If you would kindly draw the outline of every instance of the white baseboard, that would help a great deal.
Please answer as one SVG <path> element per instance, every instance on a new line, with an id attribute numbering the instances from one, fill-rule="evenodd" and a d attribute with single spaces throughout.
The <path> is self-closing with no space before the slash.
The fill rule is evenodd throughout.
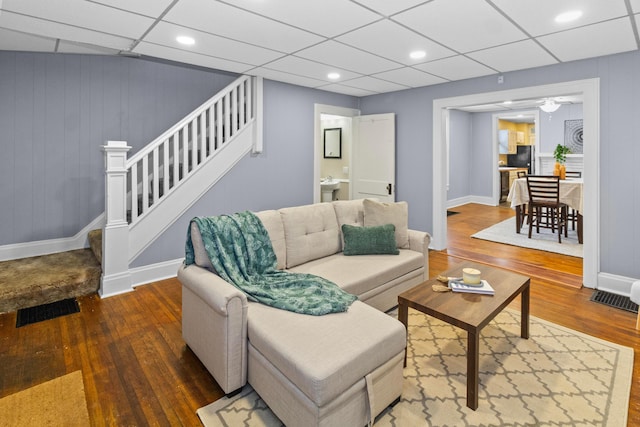
<path id="1" fill-rule="evenodd" d="M 29 242 L 0 246 L 0 261 L 4 261 L 23 258 L 31 257 L 72 250 L 86 248 L 89 246 L 87 236 L 89 231 L 102 228 L 105 223 L 104 212 L 72 237 L 46 240 Z"/>
<path id="2" fill-rule="evenodd" d="M 103 278 L 100 294 L 101 298 L 105 298 L 133 291 L 135 287 L 146 284 L 170 278 L 176 277 L 178 269 L 183 262 L 184 258 L 172 260 L 129 269 L 126 273 L 115 275 L 111 278 Z"/>
<path id="3" fill-rule="evenodd" d="M 132 278 L 132 287 L 134 287 L 162 280 L 175 277 L 177 276 L 177 272 L 184 260 L 184 258 L 172 260 L 140 267 L 133 268 L 129 270 Z"/>
<path id="4" fill-rule="evenodd" d="M 615 275 L 607 273 L 598 273 L 598 280 L 597 289 L 603 291 L 609 292 L 615 294 L 624 296 L 629 297 L 632 283 L 638 280 L 638 279 Z"/>
<path id="5" fill-rule="evenodd" d="M 467 196 L 459 198 L 450 200 L 449 199 L 446 203 L 447 208 L 452 208 L 466 204 L 470 203 L 474 203 L 486 205 L 491 206 L 495 206 L 495 204 L 492 197 L 474 196 Z"/>

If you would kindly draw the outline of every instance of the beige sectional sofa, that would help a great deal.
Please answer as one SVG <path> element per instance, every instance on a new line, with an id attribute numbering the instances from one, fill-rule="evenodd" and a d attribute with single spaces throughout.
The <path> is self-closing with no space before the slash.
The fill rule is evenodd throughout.
<path id="1" fill-rule="evenodd" d="M 406 333 L 402 324 L 383 312 L 397 305 L 397 294 L 428 279 L 428 248 L 431 237 L 426 233 L 408 229 L 408 212 L 406 203 L 385 204 L 370 200 L 340 201 L 257 212 L 268 233 L 277 258 L 278 269 L 316 274 L 332 281 L 346 291 L 359 297 L 346 312 L 317 316 L 294 313 L 249 301 L 244 293 L 216 275 L 204 250 L 197 225 L 192 224 L 191 235 L 194 248 L 195 265 L 179 268 L 178 277 L 183 286 L 183 338 L 213 376 L 225 393 L 232 394 L 249 382 L 278 417 L 288 426 L 335 425 L 364 425 L 400 397 Z M 393 222 L 398 255 L 344 255 L 342 224 L 369 227 Z"/>

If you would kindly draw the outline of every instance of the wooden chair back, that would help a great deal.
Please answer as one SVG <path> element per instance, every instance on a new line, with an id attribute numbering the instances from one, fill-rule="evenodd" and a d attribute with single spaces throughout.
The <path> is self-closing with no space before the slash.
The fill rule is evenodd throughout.
<path id="1" fill-rule="evenodd" d="M 529 203 L 535 205 L 541 205 L 548 206 L 559 205 L 559 190 L 560 176 L 534 175 L 527 175 L 527 185 L 529 197 Z"/>

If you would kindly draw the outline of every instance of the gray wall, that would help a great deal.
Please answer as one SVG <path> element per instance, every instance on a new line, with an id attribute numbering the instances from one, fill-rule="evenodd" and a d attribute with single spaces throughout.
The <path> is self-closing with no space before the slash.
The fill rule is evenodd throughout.
<path id="1" fill-rule="evenodd" d="M 215 72 L 132 58 L 86 55 L 22 53 L 0 51 L 0 225 L 0 245 L 4 245 L 73 236 L 104 211 L 104 175 L 103 154 L 99 148 L 108 140 L 125 140 L 133 147 L 132 154 L 235 79 L 235 75 L 223 72 Z"/>
<path id="2" fill-rule="evenodd" d="M 564 105 L 554 112 L 549 114 L 541 111 L 540 114 L 539 136 L 540 142 L 540 152 L 553 153 L 557 144 L 564 144 L 564 126 L 565 120 L 583 119 L 583 107 L 581 103 L 574 105 Z"/>
<path id="3" fill-rule="evenodd" d="M 636 219 L 640 197 L 640 188 L 633 174 L 640 160 L 640 52 L 627 53 L 527 70 L 505 73 L 505 83 L 498 86 L 496 76 L 491 76 L 367 97 L 359 99 L 272 82 L 265 83 L 265 153 L 255 157 L 248 156 L 216 188 L 188 212 L 186 217 L 135 262 L 136 266 L 177 258 L 181 253 L 188 218 L 196 215 L 285 206 L 312 202 L 313 181 L 313 103 L 320 103 L 359 108 L 366 114 L 394 112 L 396 116 L 397 158 L 397 199 L 409 202 L 411 228 L 430 231 L 432 222 L 432 104 L 435 99 L 598 77 L 600 81 L 600 194 L 601 272 L 640 278 L 640 225 Z M 153 76 L 157 70 L 170 65 L 144 63 L 154 71 L 134 73 L 129 63 L 146 61 L 117 58 L 0 53 L 0 124 L 3 155 L 0 167 L 0 222 L 0 244 L 73 235 L 102 211 L 102 162 L 98 147 L 107 139 L 131 139 L 129 129 L 136 126 L 128 94 L 136 90 L 132 76 Z M 470 183 L 484 183 L 492 161 L 477 156 L 478 167 L 470 170 Z M 77 98 L 95 101 L 91 109 L 66 107 Z M 21 121 L 14 109 L 30 111 L 43 121 Z M 95 90 L 67 92 L 67 85 L 72 87 L 78 79 Z M 58 109 L 47 103 L 44 110 L 41 93 L 49 96 L 54 91 Z M 191 87 L 190 79 L 169 80 L 168 85 Z M 91 82 L 115 79 L 113 91 Z M 180 93 L 199 92 L 175 90 L 171 102 L 182 104 Z M 203 73 L 202 80 L 214 80 L 215 73 Z M 120 109 L 106 110 L 106 105 L 120 105 Z M 201 71 L 190 71 L 196 81 Z M 90 135 L 94 142 L 85 143 L 85 135 Z M 470 186 L 470 192 L 480 194 L 476 188 Z M 34 83 L 26 84 L 30 74 Z M 153 86 L 162 92 L 161 84 Z M 71 72 L 75 67 L 84 72 Z M 94 61 L 102 65 L 91 67 Z"/>
<path id="4" fill-rule="evenodd" d="M 640 126 L 640 51 L 506 73 L 504 84 L 499 85 L 495 75 L 421 88 L 367 97 L 360 100 L 363 114 L 397 112 L 397 147 L 398 155 L 397 176 L 398 198 L 409 202 L 411 227 L 430 231 L 432 222 L 432 111 L 433 100 L 437 99 L 591 78 L 600 78 L 600 236 L 601 272 L 640 279 L 640 225 L 635 219 L 640 201 L 640 187 L 633 175 L 640 160 L 640 146 L 638 140 Z M 478 159 L 478 167 L 471 170 L 470 181 L 484 182 L 491 164 L 489 160 Z"/>
<path id="5" fill-rule="evenodd" d="M 474 132 L 472 122 L 473 114 L 461 111 L 454 110 L 450 112 L 450 132 L 449 161 L 450 165 L 449 176 L 449 189 L 447 195 L 447 200 L 453 200 L 471 195 L 470 188 L 470 167 L 474 164 L 473 145 L 473 136 Z"/>

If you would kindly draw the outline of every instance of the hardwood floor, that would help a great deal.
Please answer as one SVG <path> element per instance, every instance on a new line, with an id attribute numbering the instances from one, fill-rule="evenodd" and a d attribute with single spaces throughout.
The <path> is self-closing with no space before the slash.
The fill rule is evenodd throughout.
<path id="1" fill-rule="evenodd" d="M 154 425 L 189 426 L 200 425 L 195 410 L 223 396 L 221 390 L 181 338 L 181 292 L 179 283 L 176 278 L 138 287 L 132 292 L 104 299 L 94 296 L 79 298 L 82 312 L 15 329 L 16 313 L 0 314 L 0 398 L 76 370 L 82 370 L 89 412 L 93 425 Z M 461 213 L 449 217 L 449 250 L 430 253 L 430 276 L 434 276 L 465 258 L 523 272 L 532 277 L 531 308 L 532 315 L 635 349 L 634 372 L 628 426 L 640 425 L 640 333 L 635 330 L 635 314 L 590 302 L 591 289 L 579 289 L 582 267 L 580 259 L 519 248 L 470 238 L 471 234 L 512 215 L 511 209 L 470 204 L 452 209 Z"/>

